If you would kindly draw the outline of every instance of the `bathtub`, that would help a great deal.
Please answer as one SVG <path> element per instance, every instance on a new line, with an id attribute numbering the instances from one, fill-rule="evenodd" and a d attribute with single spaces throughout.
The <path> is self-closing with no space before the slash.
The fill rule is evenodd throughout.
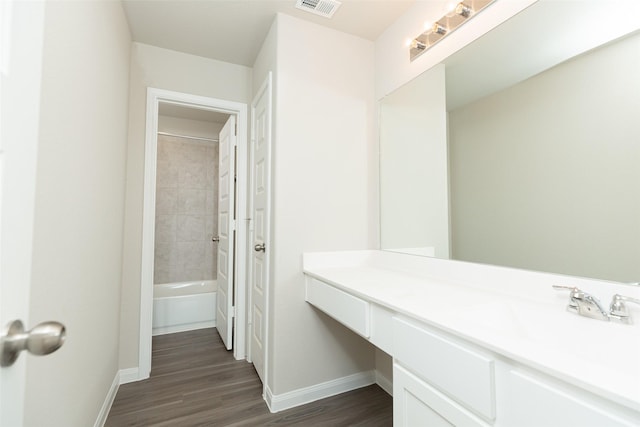
<path id="1" fill-rule="evenodd" d="M 204 328 L 216 327 L 216 304 L 217 284 L 215 280 L 207 280 L 205 281 L 181 282 L 154 285 L 152 335 L 158 335 Z"/>

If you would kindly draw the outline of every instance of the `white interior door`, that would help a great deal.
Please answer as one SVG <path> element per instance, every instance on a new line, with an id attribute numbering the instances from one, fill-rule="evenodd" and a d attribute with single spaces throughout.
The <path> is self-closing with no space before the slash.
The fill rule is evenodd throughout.
<path id="1" fill-rule="evenodd" d="M 23 321 L 27 327 L 29 304 L 36 169 L 38 140 L 42 50 L 44 19 L 44 2 L 8 2 L 4 0 L 0 3 L 0 95 L 0 322 L 0 329 L 16 318 Z M 27 357 L 23 353 L 12 366 L 0 368 L 0 426 L 23 426 Z"/>
<path id="2" fill-rule="evenodd" d="M 270 212 L 269 208 L 270 190 L 270 156 L 271 134 L 271 77 L 270 75 L 252 103 L 252 174 L 253 178 L 252 189 L 252 217 L 254 221 L 254 249 L 251 259 L 252 270 L 251 279 L 251 288 L 250 357 L 259 376 L 264 383 L 264 369 L 266 356 L 267 306 L 267 294 L 268 288 L 270 243 L 269 236 Z"/>
<path id="3" fill-rule="evenodd" d="M 217 278 L 218 287 L 217 300 L 217 314 L 216 319 L 217 329 L 227 349 L 232 349 L 233 338 L 234 296 L 234 264 L 235 242 L 234 236 L 235 226 L 235 169 L 236 131 L 236 117 L 231 115 L 219 135 L 219 175 L 218 216 L 218 230 L 219 234 Z"/>

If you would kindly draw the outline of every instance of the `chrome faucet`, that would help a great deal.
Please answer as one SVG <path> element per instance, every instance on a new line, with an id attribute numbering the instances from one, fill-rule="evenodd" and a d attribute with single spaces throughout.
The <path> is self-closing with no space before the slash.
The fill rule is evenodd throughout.
<path id="1" fill-rule="evenodd" d="M 565 286 L 561 285 L 553 285 L 553 288 L 559 290 L 570 290 L 570 301 L 567 307 L 567 311 L 573 312 L 586 317 L 607 321 L 610 320 L 609 315 L 598 299 L 576 287 Z"/>
<path id="2" fill-rule="evenodd" d="M 610 305 L 610 312 L 609 317 L 626 324 L 632 324 L 632 319 L 626 307 L 625 302 L 631 302 L 636 304 L 640 304 L 640 299 L 615 294 Z"/>

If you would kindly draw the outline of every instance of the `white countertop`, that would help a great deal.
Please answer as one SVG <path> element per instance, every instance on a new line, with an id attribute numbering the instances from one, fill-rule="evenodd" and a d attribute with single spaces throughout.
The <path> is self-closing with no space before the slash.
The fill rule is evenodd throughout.
<path id="1" fill-rule="evenodd" d="M 304 254 L 303 267 L 304 273 L 331 284 L 361 298 L 465 339 L 518 362 L 564 380 L 636 411 L 640 411 L 640 310 L 629 303 L 628 307 L 635 318 L 635 325 L 629 325 L 586 318 L 566 311 L 568 292 L 560 292 L 551 288 L 552 284 L 576 286 L 594 295 L 607 307 L 614 293 L 640 298 L 640 288 L 611 282 L 579 278 L 379 251 L 350 251 Z"/>

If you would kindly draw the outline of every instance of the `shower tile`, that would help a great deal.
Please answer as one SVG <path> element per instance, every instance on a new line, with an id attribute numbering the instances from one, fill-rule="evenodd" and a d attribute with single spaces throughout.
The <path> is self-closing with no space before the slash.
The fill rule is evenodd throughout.
<path id="1" fill-rule="evenodd" d="M 175 244 L 171 242 L 162 243 L 156 242 L 155 246 L 154 257 L 154 267 L 160 267 L 168 269 L 172 266 L 176 264 L 177 258 L 177 250 Z"/>
<path id="2" fill-rule="evenodd" d="M 206 146 L 202 144 L 198 143 L 189 142 L 184 144 L 182 148 L 182 164 L 193 164 L 204 165 L 204 161 L 206 152 Z"/>
<path id="3" fill-rule="evenodd" d="M 198 265 L 200 266 L 189 266 L 185 268 L 184 273 L 187 278 L 189 278 L 185 280 L 204 280 L 205 278 L 205 273 L 204 269 L 202 265 Z"/>
<path id="4" fill-rule="evenodd" d="M 217 207 L 218 203 L 217 198 L 217 190 L 207 189 L 205 195 L 205 215 L 212 215 L 217 216 Z"/>
<path id="5" fill-rule="evenodd" d="M 205 241 L 207 238 L 205 227 L 205 216 L 199 215 L 177 215 L 177 228 L 176 241 Z"/>
<path id="6" fill-rule="evenodd" d="M 178 187 L 179 171 L 178 166 L 168 161 L 161 161 L 159 160 L 157 165 L 156 182 L 156 186 L 159 188 L 174 188 Z"/>
<path id="7" fill-rule="evenodd" d="M 205 276 L 203 277 L 206 279 L 215 279 L 217 274 L 217 255 L 218 243 L 212 243 L 206 247 L 205 253 L 204 272 Z"/>
<path id="8" fill-rule="evenodd" d="M 155 243 L 164 242 L 174 242 L 176 239 L 176 235 L 177 215 L 171 214 L 173 215 L 156 215 L 155 232 Z"/>
<path id="9" fill-rule="evenodd" d="M 158 187 L 156 193 L 156 214 L 159 215 L 169 214 L 173 214 L 177 213 L 178 201 L 178 188 L 164 188 Z"/>
<path id="10" fill-rule="evenodd" d="M 206 173 L 206 188 L 209 189 L 213 188 L 217 188 L 219 167 L 218 163 L 218 159 L 217 146 L 214 148 L 208 148 L 207 150 L 205 171 Z"/>
<path id="11" fill-rule="evenodd" d="M 205 218 L 205 233 L 206 237 L 208 240 L 212 237 L 217 236 L 217 233 L 214 233 L 215 229 L 214 228 L 214 219 L 212 215 L 206 215 Z"/>
<path id="12" fill-rule="evenodd" d="M 205 165 L 195 164 L 181 164 L 178 173 L 178 184 L 180 188 L 191 189 L 205 189 L 207 184 L 206 179 L 206 174 Z"/>
<path id="13" fill-rule="evenodd" d="M 186 214 L 201 215 L 205 213 L 206 191 L 198 189 L 179 189 L 177 200 L 177 213 L 182 214 Z"/>
<path id="14" fill-rule="evenodd" d="M 158 138 L 157 156 L 158 162 L 163 161 L 167 161 L 176 164 L 181 158 L 181 149 L 182 144 L 178 138 L 165 136 L 166 135 L 159 135 Z"/>
<path id="15" fill-rule="evenodd" d="M 176 269 L 171 275 L 172 281 L 177 282 L 189 281 L 204 280 L 204 269 L 202 265 L 179 265 Z"/>
<path id="16" fill-rule="evenodd" d="M 160 284 L 173 282 L 171 275 L 171 269 L 165 266 L 154 265 L 154 271 L 153 284 Z"/>
<path id="17" fill-rule="evenodd" d="M 190 267 L 202 265 L 204 263 L 205 253 L 205 244 L 204 240 L 199 242 L 176 242 L 177 250 L 177 264 Z"/>

